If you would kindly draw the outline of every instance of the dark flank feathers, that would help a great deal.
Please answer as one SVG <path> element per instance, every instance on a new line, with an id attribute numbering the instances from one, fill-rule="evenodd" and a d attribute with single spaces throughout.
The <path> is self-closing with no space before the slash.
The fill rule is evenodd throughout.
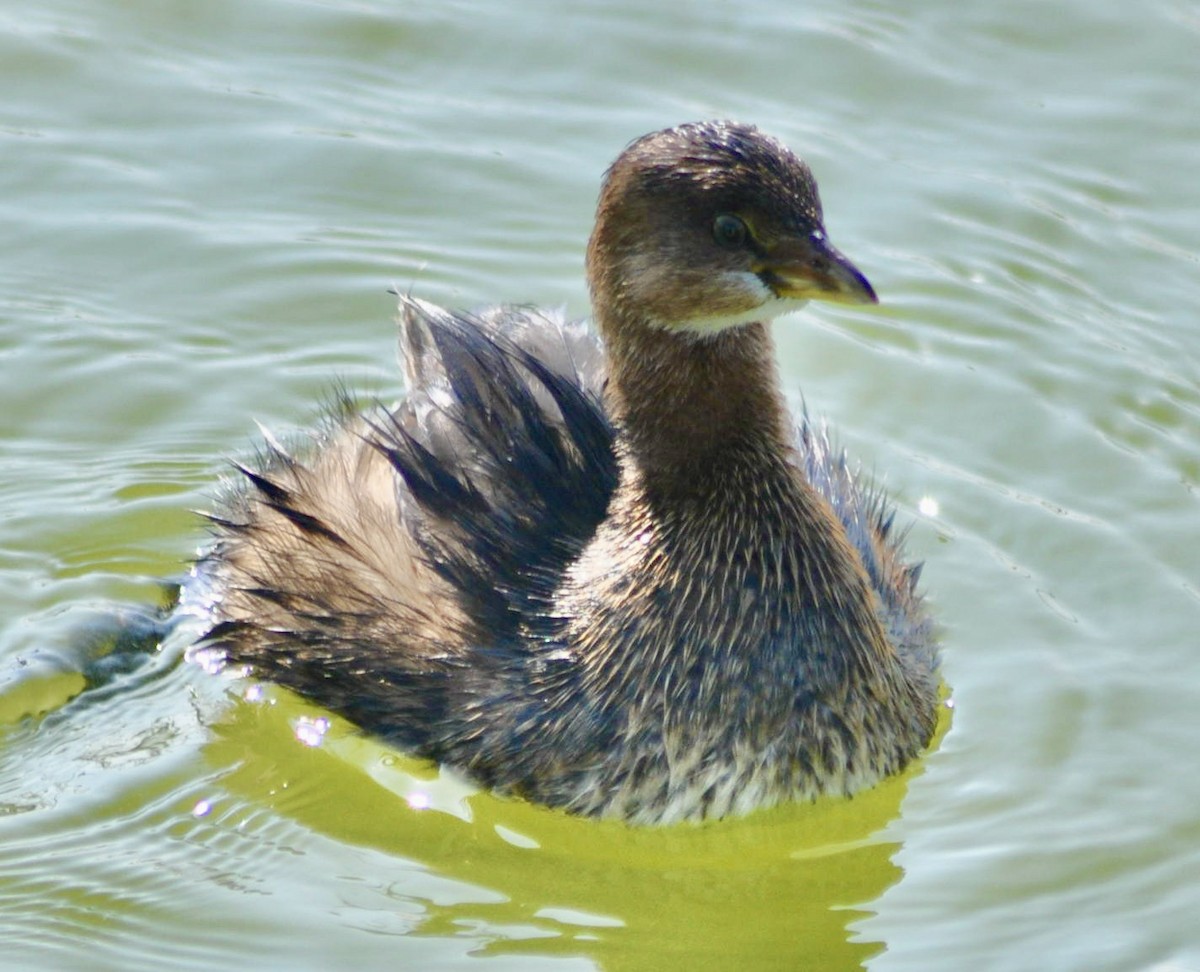
<path id="1" fill-rule="evenodd" d="M 424 752 L 450 720 L 485 702 L 509 673 L 534 660 L 539 644 L 525 640 L 529 629 L 555 627 L 548 607 L 564 569 L 577 556 L 603 516 L 616 481 L 612 427 L 600 404 L 602 355 L 582 323 L 565 324 L 534 312 L 507 308 L 482 318 L 450 314 L 437 307 L 402 298 L 401 349 L 415 387 L 398 409 L 335 418 L 322 437 L 376 453 L 395 473 L 395 503 L 419 560 L 454 599 L 456 620 L 434 614 L 382 571 L 351 592 L 344 582 L 364 570 L 363 558 L 318 512 L 324 499 L 306 488 L 319 474 L 276 444 L 269 447 L 256 469 L 238 465 L 246 484 L 233 492 L 230 512 L 211 518 L 218 538 L 199 572 L 236 588 L 236 600 L 270 610 L 245 610 L 241 619 L 219 622 L 208 631 L 204 644 L 222 648 L 229 661 L 252 663 L 261 676 L 308 694 L 318 684 L 322 703 L 404 746 Z M 261 511 L 277 513 L 292 527 L 287 565 L 232 570 L 231 547 L 270 543 Z M 322 585 L 307 584 L 311 576 L 324 576 Z"/>

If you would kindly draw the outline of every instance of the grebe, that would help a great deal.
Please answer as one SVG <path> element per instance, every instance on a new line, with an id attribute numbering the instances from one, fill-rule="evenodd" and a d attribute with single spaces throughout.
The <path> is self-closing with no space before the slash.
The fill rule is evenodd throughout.
<path id="1" fill-rule="evenodd" d="M 708 121 L 652 133 L 633 142 L 606 173 L 586 260 L 597 340 L 585 327 L 514 308 L 469 317 L 402 296 L 400 330 L 409 391 L 399 407 L 358 416 L 347 406 L 302 457 L 273 442 L 213 518 L 216 538 L 195 569 L 209 623 L 202 645 L 320 703 L 409 752 L 459 768 L 483 785 L 574 812 L 652 824 L 735 815 L 778 802 L 853 792 L 903 768 L 931 740 L 938 702 L 937 655 L 929 619 L 886 503 L 832 451 L 821 428 L 791 418 L 780 392 L 768 322 L 811 299 L 870 304 L 877 300 L 866 278 L 828 242 L 814 177 L 792 151 L 749 125 Z"/>

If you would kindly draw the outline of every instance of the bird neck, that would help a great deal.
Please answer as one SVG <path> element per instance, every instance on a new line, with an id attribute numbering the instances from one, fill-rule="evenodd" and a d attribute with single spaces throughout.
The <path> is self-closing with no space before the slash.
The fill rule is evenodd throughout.
<path id="1" fill-rule="evenodd" d="M 778 655 L 778 644 L 824 645 L 826 661 L 806 660 L 812 685 L 838 684 L 849 668 L 871 673 L 890 652 L 866 571 L 830 504 L 813 487 L 797 468 L 792 421 L 778 387 L 772 344 L 766 325 L 749 324 L 698 340 L 639 328 L 604 332 L 609 358 L 608 406 L 616 423 L 620 478 L 607 518 L 576 570 L 575 593 L 586 604 L 576 636 L 578 643 L 604 645 L 596 654 L 605 658 L 622 644 L 638 658 L 639 645 L 655 652 L 684 640 L 672 634 L 680 617 L 691 618 L 701 631 L 724 631 L 728 637 L 713 649 L 736 651 L 768 665 L 797 663 L 789 649 Z M 707 645 L 684 645 L 677 652 L 680 665 Z M 629 592 L 661 594 L 651 603 Z M 641 633 L 612 639 L 611 629 Z M 752 606 L 771 602 L 774 615 Z M 797 629 L 787 634 L 772 618 Z"/>
<path id="2" fill-rule="evenodd" d="M 622 464 L 635 469 L 648 492 L 675 501 L 738 466 L 750 465 L 765 474 L 774 468 L 783 469 L 783 458 L 791 451 L 790 421 L 779 390 L 772 338 L 765 324 L 750 324 L 703 336 L 686 333 L 666 333 L 645 325 L 604 329 L 609 361 L 607 406 L 618 428 Z"/>

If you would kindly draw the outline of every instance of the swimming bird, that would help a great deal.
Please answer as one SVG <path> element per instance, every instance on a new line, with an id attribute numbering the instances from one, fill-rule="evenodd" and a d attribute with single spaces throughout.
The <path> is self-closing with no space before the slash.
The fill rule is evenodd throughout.
<path id="1" fill-rule="evenodd" d="M 457 768 L 488 788 L 578 813 L 649 825 L 741 815 L 761 806 L 857 791 L 906 766 L 932 738 L 938 701 L 937 651 L 927 610 L 888 503 L 830 445 L 822 425 L 790 414 L 780 390 L 769 323 L 812 299 L 871 305 L 877 298 L 866 278 L 827 238 L 815 179 L 806 164 L 780 142 L 743 123 L 716 121 L 681 125 L 636 139 L 605 175 L 586 261 L 595 330 L 528 309 L 501 308 L 469 316 L 402 295 L 400 327 L 408 393 L 395 408 L 339 409 L 308 448 L 294 451 L 271 439 L 212 516 L 215 538 L 194 569 L 192 601 L 203 601 L 207 624 L 201 645 L 319 703 L 404 750 Z"/>

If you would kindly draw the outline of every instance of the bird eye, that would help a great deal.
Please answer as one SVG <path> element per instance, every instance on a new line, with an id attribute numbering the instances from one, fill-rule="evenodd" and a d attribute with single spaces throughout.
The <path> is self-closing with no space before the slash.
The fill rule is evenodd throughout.
<path id="1" fill-rule="evenodd" d="M 727 248 L 736 248 L 745 244 L 748 233 L 748 229 L 744 221 L 736 215 L 725 213 L 717 215 L 713 223 L 713 235 L 716 242 L 720 245 Z"/>

